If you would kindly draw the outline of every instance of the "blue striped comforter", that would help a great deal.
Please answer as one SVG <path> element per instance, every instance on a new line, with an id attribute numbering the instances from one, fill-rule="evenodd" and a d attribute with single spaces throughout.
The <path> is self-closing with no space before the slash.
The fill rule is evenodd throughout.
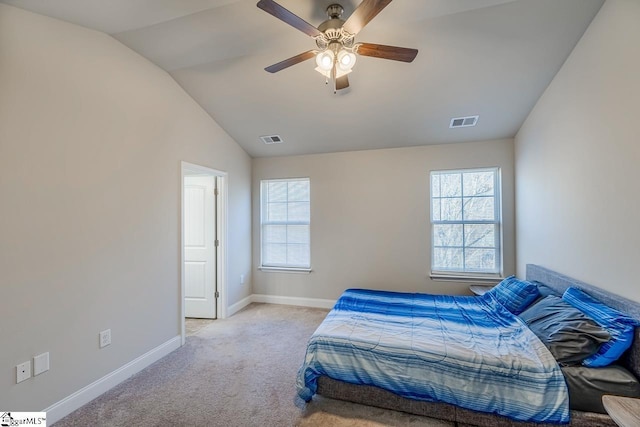
<path id="1" fill-rule="evenodd" d="M 492 298 L 400 293 L 350 289 L 345 292 L 310 339 L 304 363 L 298 372 L 297 385 L 299 396 L 308 402 L 317 391 L 317 377 L 323 375 L 349 383 L 374 385 L 411 399 L 445 402 L 473 410 L 498 414 L 520 421 L 569 423 L 568 393 L 562 373 L 553 356 L 518 317 L 511 314 Z"/>

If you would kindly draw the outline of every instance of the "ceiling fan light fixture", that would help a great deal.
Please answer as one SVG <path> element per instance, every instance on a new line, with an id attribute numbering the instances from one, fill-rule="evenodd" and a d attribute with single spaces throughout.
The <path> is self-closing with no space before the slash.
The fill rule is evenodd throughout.
<path id="1" fill-rule="evenodd" d="M 342 70 L 339 68 L 337 68 L 336 71 L 336 78 L 340 78 L 352 72 L 352 70 L 350 69 L 346 70 Z"/>
<path id="2" fill-rule="evenodd" d="M 334 55 L 333 51 L 329 50 L 325 50 L 317 54 L 316 58 L 316 62 L 318 66 L 321 70 L 329 72 L 333 68 L 335 55 Z"/>
<path id="3" fill-rule="evenodd" d="M 324 70 L 320 67 L 319 66 L 315 68 L 315 72 L 316 71 L 324 76 L 328 79 L 330 79 L 331 78 L 330 71 Z"/>
<path id="4" fill-rule="evenodd" d="M 351 71 L 351 70 L 355 64 L 356 60 L 356 55 L 353 53 L 345 49 L 341 49 L 338 54 L 338 68 L 344 71 Z"/>
<path id="5" fill-rule="evenodd" d="M 327 79 L 332 79 L 331 74 L 331 70 L 324 70 L 320 67 L 316 67 L 315 70 L 316 71 L 321 74 Z M 352 72 L 352 70 L 351 69 L 347 70 L 343 70 L 338 67 L 336 67 L 336 71 L 335 78 L 339 78 Z"/>

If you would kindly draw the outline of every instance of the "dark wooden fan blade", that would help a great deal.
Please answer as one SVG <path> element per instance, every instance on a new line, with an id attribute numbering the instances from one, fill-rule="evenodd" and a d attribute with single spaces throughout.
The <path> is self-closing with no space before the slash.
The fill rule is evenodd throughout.
<path id="1" fill-rule="evenodd" d="M 257 3 L 257 7 L 299 30 L 312 37 L 317 37 L 323 34 L 316 28 L 304 20 L 277 3 L 271 0 L 261 0 Z"/>
<path id="2" fill-rule="evenodd" d="M 271 73 L 274 73 L 312 58 L 316 55 L 316 51 L 310 50 L 290 58 L 289 58 L 265 68 L 265 70 Z"/>
<path id="3" fill-rule="evenodd" d="M 418 50 L 416 49 L 407 48 L 383 45 L 367 43 L 357 43 L 355 46 L 355 52 L 360 55 L 393 60 L 407 62 L 412 62 L 418 54 Z"/>
<path id="4" fill-rule="evenodd" d="M 335 89 L 338 90 L 346 89 L 349 85 L 348 75 L 346 74 L 336 79 Z"/>
<path id="5" fill-rule="evenodd" d="M 363 0 L 361 3 L 343 25 L 344 30 L 353 35 L 359 33 L 365 25 L 369 22 L 393 0 Z"/>

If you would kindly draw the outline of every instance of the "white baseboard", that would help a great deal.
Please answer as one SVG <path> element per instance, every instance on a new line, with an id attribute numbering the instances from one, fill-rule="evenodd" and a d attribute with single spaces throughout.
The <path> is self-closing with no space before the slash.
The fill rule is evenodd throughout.
<path id="1" fill-rule="evenodd" d="M 249 305 L 252 301 L 252 300 L 251 296 L 247 296 L 249 297 L 246 297 L 240 301 L 232 305 L 227 307 L 226 317 L 227 315 L 227 317 L 231 316 L 244 308 Z"/>
<path id="2" fill-rule="evenodd" d="M 177 336 L 162 344 L 130 362 L 90 384 L 75 392 L 69 396 L 43 410 L 47 415 L 47 422 L 52 424 L 99 396 L 140 371 L 180 347 L 181 343 L 181 336 Z"/>
<path id="3" fill-rule="evenodd" d="M 298 297 L 281 296 L 258 294 L 251 295 L 251 302 L 278 304 L 299 306 L 332 309 L 337 300 L 332 300 L 312 298 Z"/>

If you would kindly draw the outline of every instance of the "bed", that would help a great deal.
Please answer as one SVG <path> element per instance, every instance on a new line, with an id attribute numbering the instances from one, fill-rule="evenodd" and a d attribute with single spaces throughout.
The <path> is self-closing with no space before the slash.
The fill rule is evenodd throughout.
<path id="1" fill-rule="evenodd" d="M 348 290 L 310 340 L 306 358 L 297 379 L 299 395 L 307 401 L 316 393 L 324 396 L 453 421 L 460 426 L 515 426 L 568 424 L 578 426 L 616 426 L 607 415 L 569 409 L 568 394 L 563 372 L 546 348 L 519 319 L 494 304 L 490 298 L 459 296 L 453 297 L 418 294 L 397 294 L 366 290 Z M 640 305 L 602 290 L 535 265 L 527 265 L 527 279 L 545 284 L 551 291 L 561 293 L 570 286 L 582 289 L 601 301 L 636 318 L 640 318 Z M 622 365 L 637 376 L 640 370 L 638 339 L 620 360 Z"/>

